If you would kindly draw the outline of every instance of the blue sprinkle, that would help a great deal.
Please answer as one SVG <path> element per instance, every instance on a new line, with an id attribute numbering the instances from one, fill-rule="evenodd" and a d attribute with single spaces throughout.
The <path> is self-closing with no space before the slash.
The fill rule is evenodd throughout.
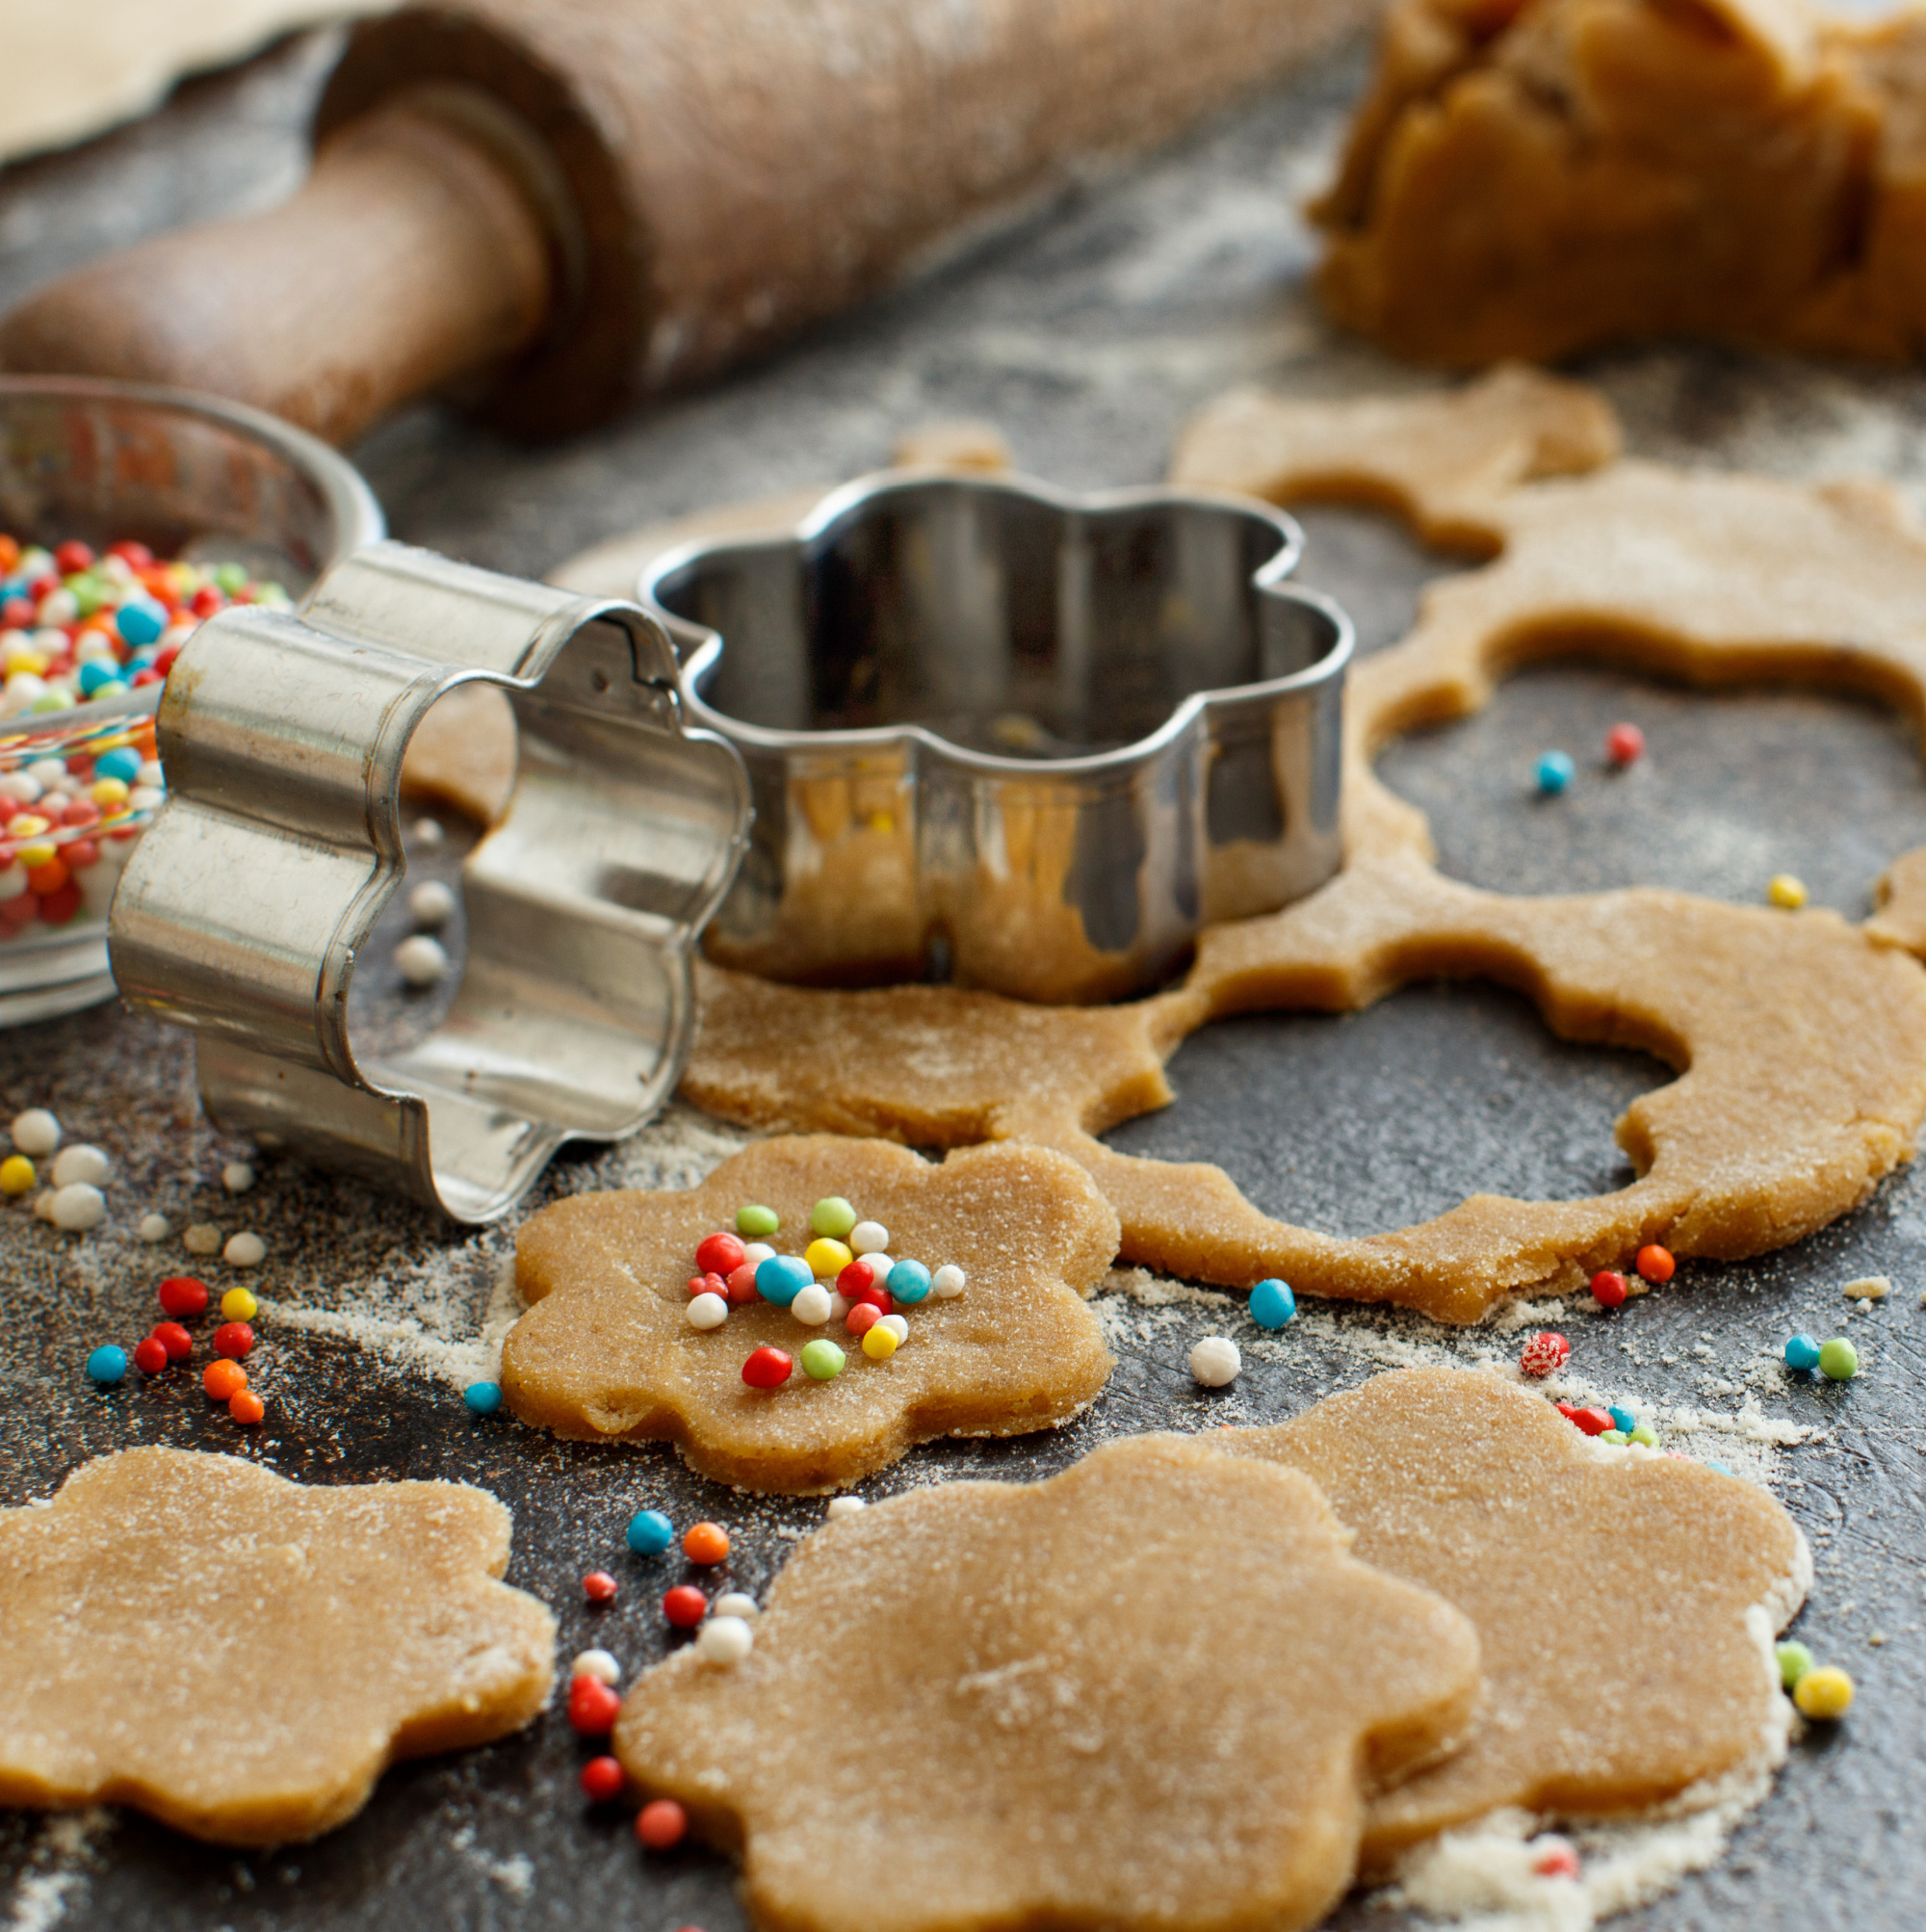
<path id="1" fill-rule="evenodd" d="M 931 1292 L 931 1274 L 921 1262 L 906 1259 L 896 1263 L 886 1278 L 885 1285 L 894 1300 L 909 1306 L 922 1302 Z"/>
<path id="2" fill-rule="evenodd" d="M 89 1355 L 86 1365 L 86 1372 L 92 1381 L 102 1386 L 118 1385 L 127 1372 L 128 1357 L 125 1350 L 117 1345 L 108 1345 L 97 1348 Z"/>
<path id="3" fill-rule="evenodd" d="M 630 1521 L 626 1534 L 627 1547 L 635 1553 L 648 1555 L 660 1554 L 669 1548 L 674 1539 L 674 1530 L 670 1518 L 660 1510 L 644 1509 L 637 1513 Z"/>
<path id="4" fill-rule="evenodd" d="M 78 681 L 82 693 L 91 696 L 98 692 L 100 686 L 119 678 L 119 667 L 111 661 L 91 660 L 80 666 Z"/>
<path id="5" fill-rule="evenodd" d="M 1637 1423 L 1636 1419 L 1629 1411 L 1621 1406 L 1613 1405 L 1607 1410 L 1612 1419 L 1614 1427 L 1628 1436 Z"/>
<path id="6" fill-rule="evenodd" d="M 785 1307 L 791 1306 L 801 1290 L 812 1285 L 814 1277 L 808 1264 L 797 1256 L 772 1256 L 758 1265 L 755 1277 L 756 1290 L 765 1300 Z"/>
<path id="7" fill-rule="evenodd" d="M 466 1386 L 463 1393 L 463 1399 L 468 1409 L 477 1416 L 492 1415 L 501 1407 L 504 1393 L 496 1382 L 479 1381 Z"/>
<path id="8" fill-rule="evenodd" d="M 131 601 L 120 606 L 115 616 L 116 628 L 123 640 L 132 647 L 154 643 L 161 636 L 166 626 L 165 614 L 153 605 L 143 601 Z"/>
<path id="9" fill-rule="evenodd" d="M 139 777 L 142 762 L 138 753 L 125 747 L 109 751 L 96 760 L 94 769 L 96 777 L 117 779 L 131 786 Z"/>
<path id="10" fill-rule="evenodd" d="M 1719 1460 L 1707 1459 L 1703 1466 L 1723 1475 L 1731 1476 L 1734 1473 L 1728 1464 Z"/>
<path id="11" fill-rule="evenodd" d="M 1560 750 L 1550 750 L 1542 754 L 1537 762 L 1535 770 L 1537 787 L 1540 793 L 1547 796 L 1557 796 L 1565 791 L 1575 774 L 1575 765 L 1570 755 Z"/>
<path id="12" fill-rule="evenodd" d="M 1281 1328 L 1292 1319 L 1296 1312 L 1294 1293 L 1290 1287 L 1280 1279 L 1270 1278 L 1257 1284 L 1251 1292 L 1247 1308 L 1251 1318 L 1263 1328 L 1275 1330 Z"/>
<path id="13" fill-rule="evenodd" d="M 1783 1352 L 1784 1363 L 1790 1368 L 1799 1371 L 1811 1371 L 1819 1366 L 1821 1351 L 1820 1344 L 1809 1335 L 1797 1333 L 1785 1343 Z"/>

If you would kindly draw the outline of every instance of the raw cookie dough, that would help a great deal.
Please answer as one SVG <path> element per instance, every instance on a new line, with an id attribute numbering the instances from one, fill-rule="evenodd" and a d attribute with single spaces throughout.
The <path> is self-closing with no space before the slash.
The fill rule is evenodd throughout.
<path id="1" fill-rule="evenodd" d="M 1682 1458 L 1592 1444 L 1543 1398 L 1477 1370 L 1427 1368 L 1397 1371 L 1320 1402 L 1284 1426 L 1232 1430 L 1204 1438 L 1218 1449 L 1296 1468 L 1317 1481 L 1363 1561 L 1444 1596 L 1477 1626 L 1482 1649 L 1484 1714 L 1463 1750 L 1371 1803 L 1361 1855 L 1367 1873 L 1381 1871 L 1412 1844 L 1508 1806 L 1573 1820 L 1643 1812 L 1776 1764 L 1785 1753 L 1787 1709 L 1770 1641 L 1802 1604 L 1812 1574 L 1809 1548 L 1791 1517 L 1760 1488 Z"/>
<path id="2" fill-rule="evenodd" d="M 358 1813 L 389 1762 L 490 1740 L 521 1727 L 544 1707 L 551 1685 L 556 1624 L 544 1605 L 499 1582 L 509 1553 L 510 1515 L 485 1491 L 443 1481 L 307 1488 L 228 1456 L 143 1447 L 92 1460 L 71 1475 L 49 1502 L 0 1511 L 0 1628 L 6 1632 L 6 1669 L 0 1672 L 0 1805 L 64 1808 L 104 1802 L 131 1805 L 194 1837 L 239 1846 L 304 1841 Z"/>
<path id="3" fill-rule="evenodd" d="M 1116 1214 L 1075 1162 L 1039 1146 L 967 1148 L 935 1166 L 896 1144 L 820 1136 L 760 1142 L 722 1163 L 694 1190 L 589 1192 L 552 1204 L 525 1223 L 517 1239 L 517 1284 L 532 1306 L 504 1345 L 502 1388 L 520 1419 L 575 1438 L 670 1439 L 698 1473 L 759 1492 L 812 1493 L 850 1484 L 935 1436 L 1018 1434 L 1066 1422 L 1101 1392 L 1112 1365 L 1096 1318 L 1083 1301 L 1117 1252 Z M 837 1194 L 890 1230 L 893 1257 L 963 1267 L 969 1286 L 958 1299 L 928 1299 L 908 1314 L 909 1339 L 891 1359 L 872 1361 L 840 1321 L 813 1328 L 767 1300 L 733 1307 L 720 1328 L 698 1332 L 685 1318 L 696 1246 L 710 1233 L 733 1228 L 740 1205 L 760 1202 L 781 1214 L 778 1252 L 801 1253 L 814 1202 Z M 799 1366 L 778 1389 L 750 1388 L 741 1377 L 744 1360 L 763 1345 L 788 1352 Z M 820 1336 L 846 1350 L 846 1364 L 832 1380 L 811 1381 L 798 1364 L 803 1345 Z"/>
<path id="4" fill-rule="evenodd" d="M 1507 1294 L 1570 1290 L 1656 1240 L 1681 1257 L 1739 1258 L 1786 1244 L 1838 1217 L 1910 1153 L 1926 1108 L 1926 975 L 1827 911 L 1787 914 L 1647 889 L 1562 899 L 1509 898 L 1456 884 L 1408 852 L 1355 862 L 1328 887 L 1278 915 L 1207 929 L 1184 987 L 1128 1007 L 1045 1013 L 992 996 L 916 987 L 837 994 L 780 987 L 711 970 L 703 976 L 704 1030 L 682 1088 L 696 1105 L 737 1121 L 900 1135 L 925 1144 L 1021 1137 L 1059 1147 L 1083 1163 L 1120 1214 L 1124 1259 L 1193 1279 L 1241 1286 L 1277 1273 L 1302 1292 L 1412 1306 L 1446 1322 L 1472 1322 Z M 1092 1136 L 1170 1097 L 1159 1064 L 1180 1037 L 1214 1016 L 1270 1008 L 1354 1010 L 1411 981 L 1447 975 L 1490 977 L 1528 994 L 1559 1035 L 1648 1050 L 1682 1071 L 1679 1080 L 1633 1102 L 1617 1133 L 1640 1178 L 1630 1187 L 1592 1199 L 1534 1203 L 1478 1194 L 1433 1221 L 1395 1233 L 1340 1240 L 1262 1216 L 1217 1167 L 1117 1155 Z"/>
<path id="5" fill-rule="evenodd" d="M 767 1927 L 930 1932 L 1012 1927 L 1287 1931 L 1315 1922 L 1350 1885 L 1366 1796 L 1450 1745 L 1471 1717 L 1479 1664 L 1471 1626 L 1440 1599 L 1358 1563 L 1315 1485 L 1287 1471 L 1218 1455 L 1203 1441 L 1158 1438 L 1114 1443 L 1039 1485 L 955 1482 L 894 1498 L 804 1540 L 769 1592 L 747 1660 L 718 1668 L 686 1648 L 637 1682 L 614 1731 L 615 1753 L 645 1790 L 680 1799 L 702 1834 L 742 1852 L 750 1916 Z"/>
<path id="6" fill-rule="evenodd" d="M 404 796 L 446 803 L 485 827 L 499 822 L 507 814 L 517 773 L 518 741 L 513 709 L 508 693 L 499 687 L 478 682 L 459 686 L 436 701 L 411 736 L 403 760 L 402 788 Z"/>
<path id="7" fill-rule="evenodd" d="M 1406 356 L 1467 367 L 1511 355 L 1552 360 L 1588 346 L 1682 335 L 1899 361 L 1919 355 L 1926 327 L 1926 12 L 1914 7 L 1875 24 L 1841 21 L 1802 0 L 1398 0 L 1383 29 L 1377 78 L 1356 115 L 1338 180 L 1312 211 L 1330 240 L 1318 285 L 1331 314 Z"/>

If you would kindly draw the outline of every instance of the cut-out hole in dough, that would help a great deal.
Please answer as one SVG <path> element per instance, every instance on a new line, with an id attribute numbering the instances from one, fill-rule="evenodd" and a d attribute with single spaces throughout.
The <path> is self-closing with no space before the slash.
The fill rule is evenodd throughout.
<path id="1" fill-rule="evenodd" d="M 1444 1214 L 1471 1193 L 1489 1191 L 1524 1199 L 1574 1199 L 1609 1192 L 1631 1182 L 1633 1171 L 1613 1140 L 1613 1125 L 1632 1099 L 1673 1081 L 1673 1070 L 1647 1055 L 1560 1041 L 1523 996 L 1481 981 L 1415 985 L 1360 1013 L 1334 1016 L 1282 1012 L 1237 1016 L 1210 1025 L 1184 1041 L 1169 1066 L 1175 1103 L 1123 1124 L 1103 1137 L 1120 1153 L 1176 1161 L 1214 1160 L 1265 1214 L 1339 1237 L 1362 1237 Z"/>

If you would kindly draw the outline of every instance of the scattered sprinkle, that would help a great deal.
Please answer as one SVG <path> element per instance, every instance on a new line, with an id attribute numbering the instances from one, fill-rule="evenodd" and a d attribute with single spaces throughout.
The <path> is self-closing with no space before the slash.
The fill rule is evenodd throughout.
<path id="1" fill-rule="evenodd" d="M 755 1638 L 753 1629 L 746 1620 L 739 1616 L 714 1613 L 698 1631 L 695 1646 L 698 1655 L 707 1662 L 720 1666 L 733 1666 L 744 1660 L 753 1649 Z"/>
<path id="2" fill-rule="evenodd" d="M 1553 797 L 1565 792 L 1575 774 L 1575 764 L 1569 754 L 1555 749 L 1542 753 L 1535 765 L 1535 782 L 1540 795 Z"/>
<path id="3" fill-rule="evenodd" d="M 267 1250 L 262 1238 L 252 1232 L 243 1231 L 228 1239 L 221 1250 L 222 1257 L 231 1266 L 244 1267 L 258 1266 L 265 1258 Z"/>
<path id="4" fill-rule="evenodd" d="M 656 1799 L 643 1806 L 637 1815 L 635 1826 L 636 1836 L 641 1844 L 652 1850 L 668 1850 L 683 1841 L 688 1829 L 687 1814 L 680 1804 L 670 1799 Z"/>
<path id="5" fill-rule="evenodd" d="M 14 1149 L 20 1153 L 38 1159 L 54 1153 L 61 1143 L 63 1131 L 60 1122 L 50 1110 L 31 1108 L 17 1114 L 11 1124 L 11 1136 Z"/>
<path id="6" fill-rule="evenodd" d="M 1771 878 L 1767 887 L 1767 899 L 1772 905 L 1783 909 L 1799 909 L 1808 902 L 1808 890 L 1803 881 L 1792 874 L 1778 874 Z"/>
<path id="7" fill-rule="evenodd" d="M 410 915 L 420 927 L 430 929 L 440 928 L 453 915 L 457 903 L 454 891 L 446 884 L 438 880 L 428 880 L 416 886 L 410 894 L 407 902 Z"/>
<path id="8" fill-rule="evenodd" d="M 255 1171 L 249 1162 L 236 1161 L 225 1163 L 221 1175 L 221 1185 L 227 1192 L 235 1194 L 245 1193 L 252 1188 L 257 1181 Z"/>
<path id="9" fill-rule="evenodd" d="M 501 1408 L 504 1395 L 499 1384 L 493 1381 L 482 1380 L 470 1383 L 463 1391 L 464 1404 L 472 1414 L 479 1416 L 491 1416 Z"/>
<path id="10" fill-rule="evenodd" d="M 1546 1331 L 1530 1336 L 1522 1348 L 1519 1367 L 1524 1374 L 1539 1378 L 1549 1377 L 1569 1363 L 1572 1351 L 1568 1339 L 1561 1333 Z"/>
<path id="11" fill-rule="evenodd" d="M 1808 1718 L 1824 1721 L 1835 1720 L 1845 1715 L 1853 1701 L 1855 1686 L 1850 1674 L 1835 1666 L 1813 1666 L 1801 1675 L 1791 1693 L 1797 1708 Z"/>
<path id="12" fill-rule="evenodd" d="M 634 1553 L 649 1555 L 659 1554 L 666 1551 L 674 1540 L 673 1525 L 667 1515 L 658 1510 L 645 1509 L 636 1513 L 629 1523 L 626 1533 L 627 1546 Z"/>
<path id="13" fill-rule="evenodd" d="M 415 934 L 402 941 L 395 950 L 395 962 L 403 981 L 410 987 L 423 989 L 434 986 L 444 979 L 450 970 L 451 962 L 446 951 L 438 941 L 425 934 Z"/>
<path id="14" fill-rule="evenodd" d="M 126 1351 L 117 1345 L 108 1345 L 96 1348 L 87 1357 L 86 1373 L 95 1383 L 102 1386 L 115 1386 L 122 1381 L 127 1371 L 128 1358 Z"/>
<path id="15" fill-rule="evenodd" d="M 1241 1355 L 1236 1344 L 1227 1337 L 1210 1335 L 1200 1340 L 1190 1350 L 1188 1361 L 1190 1373 L 1199 1385 L 1205 1387 L 1223 1387 L 1232 1383 L 1242 1370 Z"/>
<path id="16" fill-rule="evenodd" d="M 617 1580 L 609 1572 L 597 1570 L 588 1573 L 582 1579 L 582 1586 L 585 1597 L 591 1604 L 606 1604 L 613 1601 L 619 1588 Z"/>

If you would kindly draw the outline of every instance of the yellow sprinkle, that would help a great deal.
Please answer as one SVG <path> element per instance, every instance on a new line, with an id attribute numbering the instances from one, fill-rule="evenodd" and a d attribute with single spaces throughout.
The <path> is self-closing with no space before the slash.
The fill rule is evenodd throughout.
<path id="1" fill-rule="evenodd" d="M 1854 1684 L 1848 1673 L 1835 1666 L 1823 1666 L 1809 1670 L 1799 1680 L 1793 1693 L 1794 1701 L 1803 1714 L 1811 1719 L 1832 1720 L 1843 1716 L 1851 1706 L 1854 1695 Z"/>
<path id="2" fill-rule="evenodd" d="M 20 848 L 17 854 L 19 861 L 29 872 L 46 865 L 59 855 L 57 846 L 42 843 L 30 845 Z"/>
<path id="3" fill-rule="evenodd" d="M 897 1351 L 898 1345 L 895 1330 L 883 1326 L 878 1322 L 865 1331 L 862 1338 L 861 1346 L 866 1356 L 874 1361 L 888 1360 Z"/>
<path id="4" fill-rule="evenodd" d="M 37 1182 L 37 1171 L 32 1161 L 23 1155 L 14 1154 L 0 1162 L 0 1192 L 10 1196 L 18 1196 L 31 1190 Z"/>
<path id="5" fill-rule="evenodd" d="M 8 837 L 13 838 L 30 838 L 49 829 L 50 821 L 33 813 L 22 813 L 15 816 L 8 825 Z"/>
<path id="6" fill-rule="evenodd" d="M 1784 909 L 1799 909 L 1807 903 L 1808 890 L 1802 880 L 1790 874 L 1781 874 L 1773 876 L 1768 885 L 1767 896 L 1772 905 Z"/>
<path id="7" fill-rule="evenodd" d="M 251 1321 L 258 1311 L 258 1303 L 254 1294 L 245 1288 L 237 1287 L 226 1292 L 221 1302 L 221 1313 L 225 1319 L 232 1321 Z"/>
<path id="8" fill-rule="evenodd" d="M 851 1249 L 842 1240 L 822 1236 L 811 1241 L 805 1251 L 804 1261 L 818 1280 L 834 1280 L 854 1259 Z"/>
<path id="9" fill-rule="evenodd" d="M 117 778 L 109 777 L 99 779 L 91 787 L 90 796 L 96 805 L 107 807 L 123 803 L 129 795 L 129 788 L 125 782 Z"/>

